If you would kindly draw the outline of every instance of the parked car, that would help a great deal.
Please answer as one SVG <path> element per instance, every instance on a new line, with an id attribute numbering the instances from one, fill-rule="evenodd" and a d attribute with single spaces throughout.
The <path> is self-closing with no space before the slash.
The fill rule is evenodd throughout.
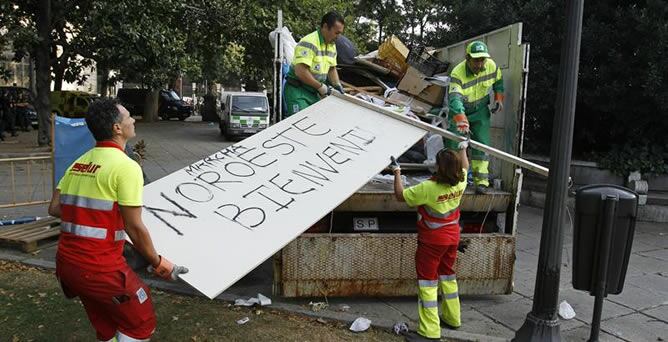
<path id="1" fill-rule="evenodd" d="M 52 91 L 50 94 L 51 112 L 61 117 L 76 118 L 84 118 L 87 112 L 89 105 L 98 97 L 97 95 L 81 91 Z"/>
<path id="2" fill-rule="evenodd" d="M 268 127 L 269 123 L 269 104 L 266 94 L 259 92 L 225 92 L 221 94 L 221 110 L 219 127 L 220 127 L 221 134 L 229 138 L 234 137 L 240 137 L 252 135 Z"/>
<path id="3" fill-rule="evenodd" d="M 32 93 L 28 88 L 12 86 L 4 86 L 0 88 L 0 97 L 7 99 L 10 106 L 14 107 L 16 115 L 16 123 L 17 128 L 28 129 L 28 125 L 34 128 L 38 127 L 37 113 L 34 106 L 34 97 Z"/>
<path id="4" fill-rule="evenodd" d="M 183 121 L 191 115 L 193 111 L 192 106 L 181 99 L 175 91 L 162 89 L 159 93 L 158 114 L 164 121 L 175 117 Z M 146 89 L 122 88 L 118 90 L 117 97 L 120 101 L 132 115 L 143 115 L 145 107 L 146 98 L 151 90 Z"/>

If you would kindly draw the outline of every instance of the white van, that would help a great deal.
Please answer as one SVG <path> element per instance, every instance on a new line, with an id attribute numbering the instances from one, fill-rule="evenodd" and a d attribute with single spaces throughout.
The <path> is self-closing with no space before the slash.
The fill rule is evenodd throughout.
<path id="1" fill-rule="evenodd" d="M 263 93 L 259 92 L 223 92 L 221 95 L 221 101 L 220 128 L 221 134 L 228 138 L 248 136 L 256 133 L 268 127 L 270 118 L 268 97 Z"/>

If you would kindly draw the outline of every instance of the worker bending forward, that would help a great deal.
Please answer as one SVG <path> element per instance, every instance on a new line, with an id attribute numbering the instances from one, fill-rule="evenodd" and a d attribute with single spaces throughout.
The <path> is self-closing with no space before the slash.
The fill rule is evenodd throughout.
<path id="1" fill-rule="evenodd" d="M 135 136 L 134 120 L 125 108 L 112 99 L 102 99 L 91 104 L 86 115 L 86 123 L 96 141 L 96 146 L 77 159 L 66 171 L 53 195 L 49 208 L 49 214 L 61 218 L 61 231 L 56 260 L 56 273 L 66 298 L 79 297 L 100 341 L 148 341 L 157 326 L 149 289 L 130 268 L 122 254 L 127 232 L 138 252 L 150 263 L 149 270 L 164 278 L 175 280 L 179 274 L 188 273 L 186 267 L 176 266 L 157 254 L 149 234 L 141 218 L 143 183 L 141 167 L 124 153 L 127 140 Z"/>
<path id="2" fill-rule="evenodd" d="M 293 62 L 286 77 L 286 83 L 284 92 L 287 111 L 284 117 L 288 117 L 304 109 L 330 94 L 333 89 L 343 94 L 343 89 L 336 69 L 337 61 L 337 54 L 335 41 L 344 30 L 344 18 L 336 12 L 332 11 L 324 15 L 321 20 L 321 24 L 319 29 L 303 37 L 295 47 Z"/>
<path id="3" fill-rule="evenodd" d="M 459 206 L 467 184 L 466 180 L 468 165 L 466 150 L 468 140 L 458 144 L 458 150 L 444 148 L 436 155 L 437 171 L 432 178 L 414 186 L 404 189 L 401 178 L 401 171 L 398 164 L 391 165 L 394 175 L 394 189 L 396 200 L 405 201 L 410 207 L 417 207 L 418 215 L 417 229 L 418 233 L 418 245 L 415 258 L 418 283 L 418 306 L 419 322 L 417 333 L 410 333 L 405 337 L 409 341 L 439 340 L 441 336 L 441 324 L 454 330 L 461 325 L 458 289 L 454 268 L 460 236 L 459 218 L 460 214 Z M 439 320 L 438 305 L 438 295 L 439 289 L 442 296 L 442 315 Z"/>
<path id="4" fill-rule="evenodd" d="M 470 133 L 471 138 L 486 145 L 490 145 L 490 119 L 491 115 L 488 106 L 490 102 L 489 93 L 491 89 L 494 93 L 494 102 L 498 113 L 503 109 L 504 91 L 502 72 L 495 62 L 491 59 L 486 45 L 479 41 L 473 41 L 466 47 L 466 59 L 454 67 L 450 74 L 449 103 L 450 131 L 460 135 L 466 135 Z M 484 152 L 474 149 L 471 153 L 471 165 L 473 178 L 477 193 L 486 194 L 490 193 L 489 182 L 489 156 Z M 446 146 L 453 148 L 457 145 L 454 141 L 448 140 Z"/>

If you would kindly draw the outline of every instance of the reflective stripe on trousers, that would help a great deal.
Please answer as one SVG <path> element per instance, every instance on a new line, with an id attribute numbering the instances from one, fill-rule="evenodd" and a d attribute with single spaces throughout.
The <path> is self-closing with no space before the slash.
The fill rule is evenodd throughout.
<path id="1" fill-rule="evenodd" d="M 455 274 L 450 275 L 439 275 L 439 289 L 442 295 L 442 304 L 441 309 L 443 321 L 449 325 L 455 327 L 459 327 L 461 324 L 461 314 L 460 303 L 458 293 L 458 287 Z"/>
<path id="2" fill-rule="evenodd" d="M 61 231 L 72 234 L 78 236 L 102 240 L 106 240 L 108 229 L 104 228 L 94 227 L 70 223 L 71 222 L 61 222 Z M 125 232 L 122 230 L 118 230 L 114 232 L 114 241 L 119 241 L 125 239 Z"/>
<path id="3" fill-rule="evenodd" d="M 430 338 L 440 338 L 441 334 L 440 324 L 438 314 L 438 280 L 418 280 L 418 307 L 419 323 L 417 331 L 420 335 Z"/>

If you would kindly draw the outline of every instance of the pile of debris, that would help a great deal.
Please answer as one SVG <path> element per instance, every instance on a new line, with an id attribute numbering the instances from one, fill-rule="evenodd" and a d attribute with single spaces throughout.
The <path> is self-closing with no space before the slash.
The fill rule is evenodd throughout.
<path id="1" fill-rule="evenodd" d="M 436 126 L 447 128 L 448 96 L 448 88 L 450 79 L 447 75 L 449 63 L 441 61 L 433 55 L 434 51 L 419 45 L 409 50 L 398 37 L 392 35 L 380 45 L 378 50 L 365 55 L 358 56 L 353 44 L 346 37 L 340 36 L 337 40 L 337 60 L 339 76 L 347 93 L 402 114 L 415 117 Z M 417 144 L 398 159 L 403 163 L 424 163 L 425 159 L 434 159 L 427 150 L 425 141 Z M 440 144 L 434 147 L 434 151 L 438 151 L 443 144 L 439 137 Z"/>
<path id="2" fill-rule="evenodd" d="M 347 93 L 361 97 L 371 102 L 381 105 L 385 105 L 399 112 L 412 113 L 428 122 L 435 116 L 444 117 L 447 112 L 447 88 L 449 84 L 449 79 L 446 73 L 449 63 L 440 60 L 432 55 L 432 51 L 423 46 L 416 46 L 409 50 L 397 36 L 391 36 L 380 45 L 378 50 L 365 55 L 350 57 L 354 52 L 352 45 L 347 43 L 347 39 L 337 39 L 337 45 L 339 74 Z"/>

